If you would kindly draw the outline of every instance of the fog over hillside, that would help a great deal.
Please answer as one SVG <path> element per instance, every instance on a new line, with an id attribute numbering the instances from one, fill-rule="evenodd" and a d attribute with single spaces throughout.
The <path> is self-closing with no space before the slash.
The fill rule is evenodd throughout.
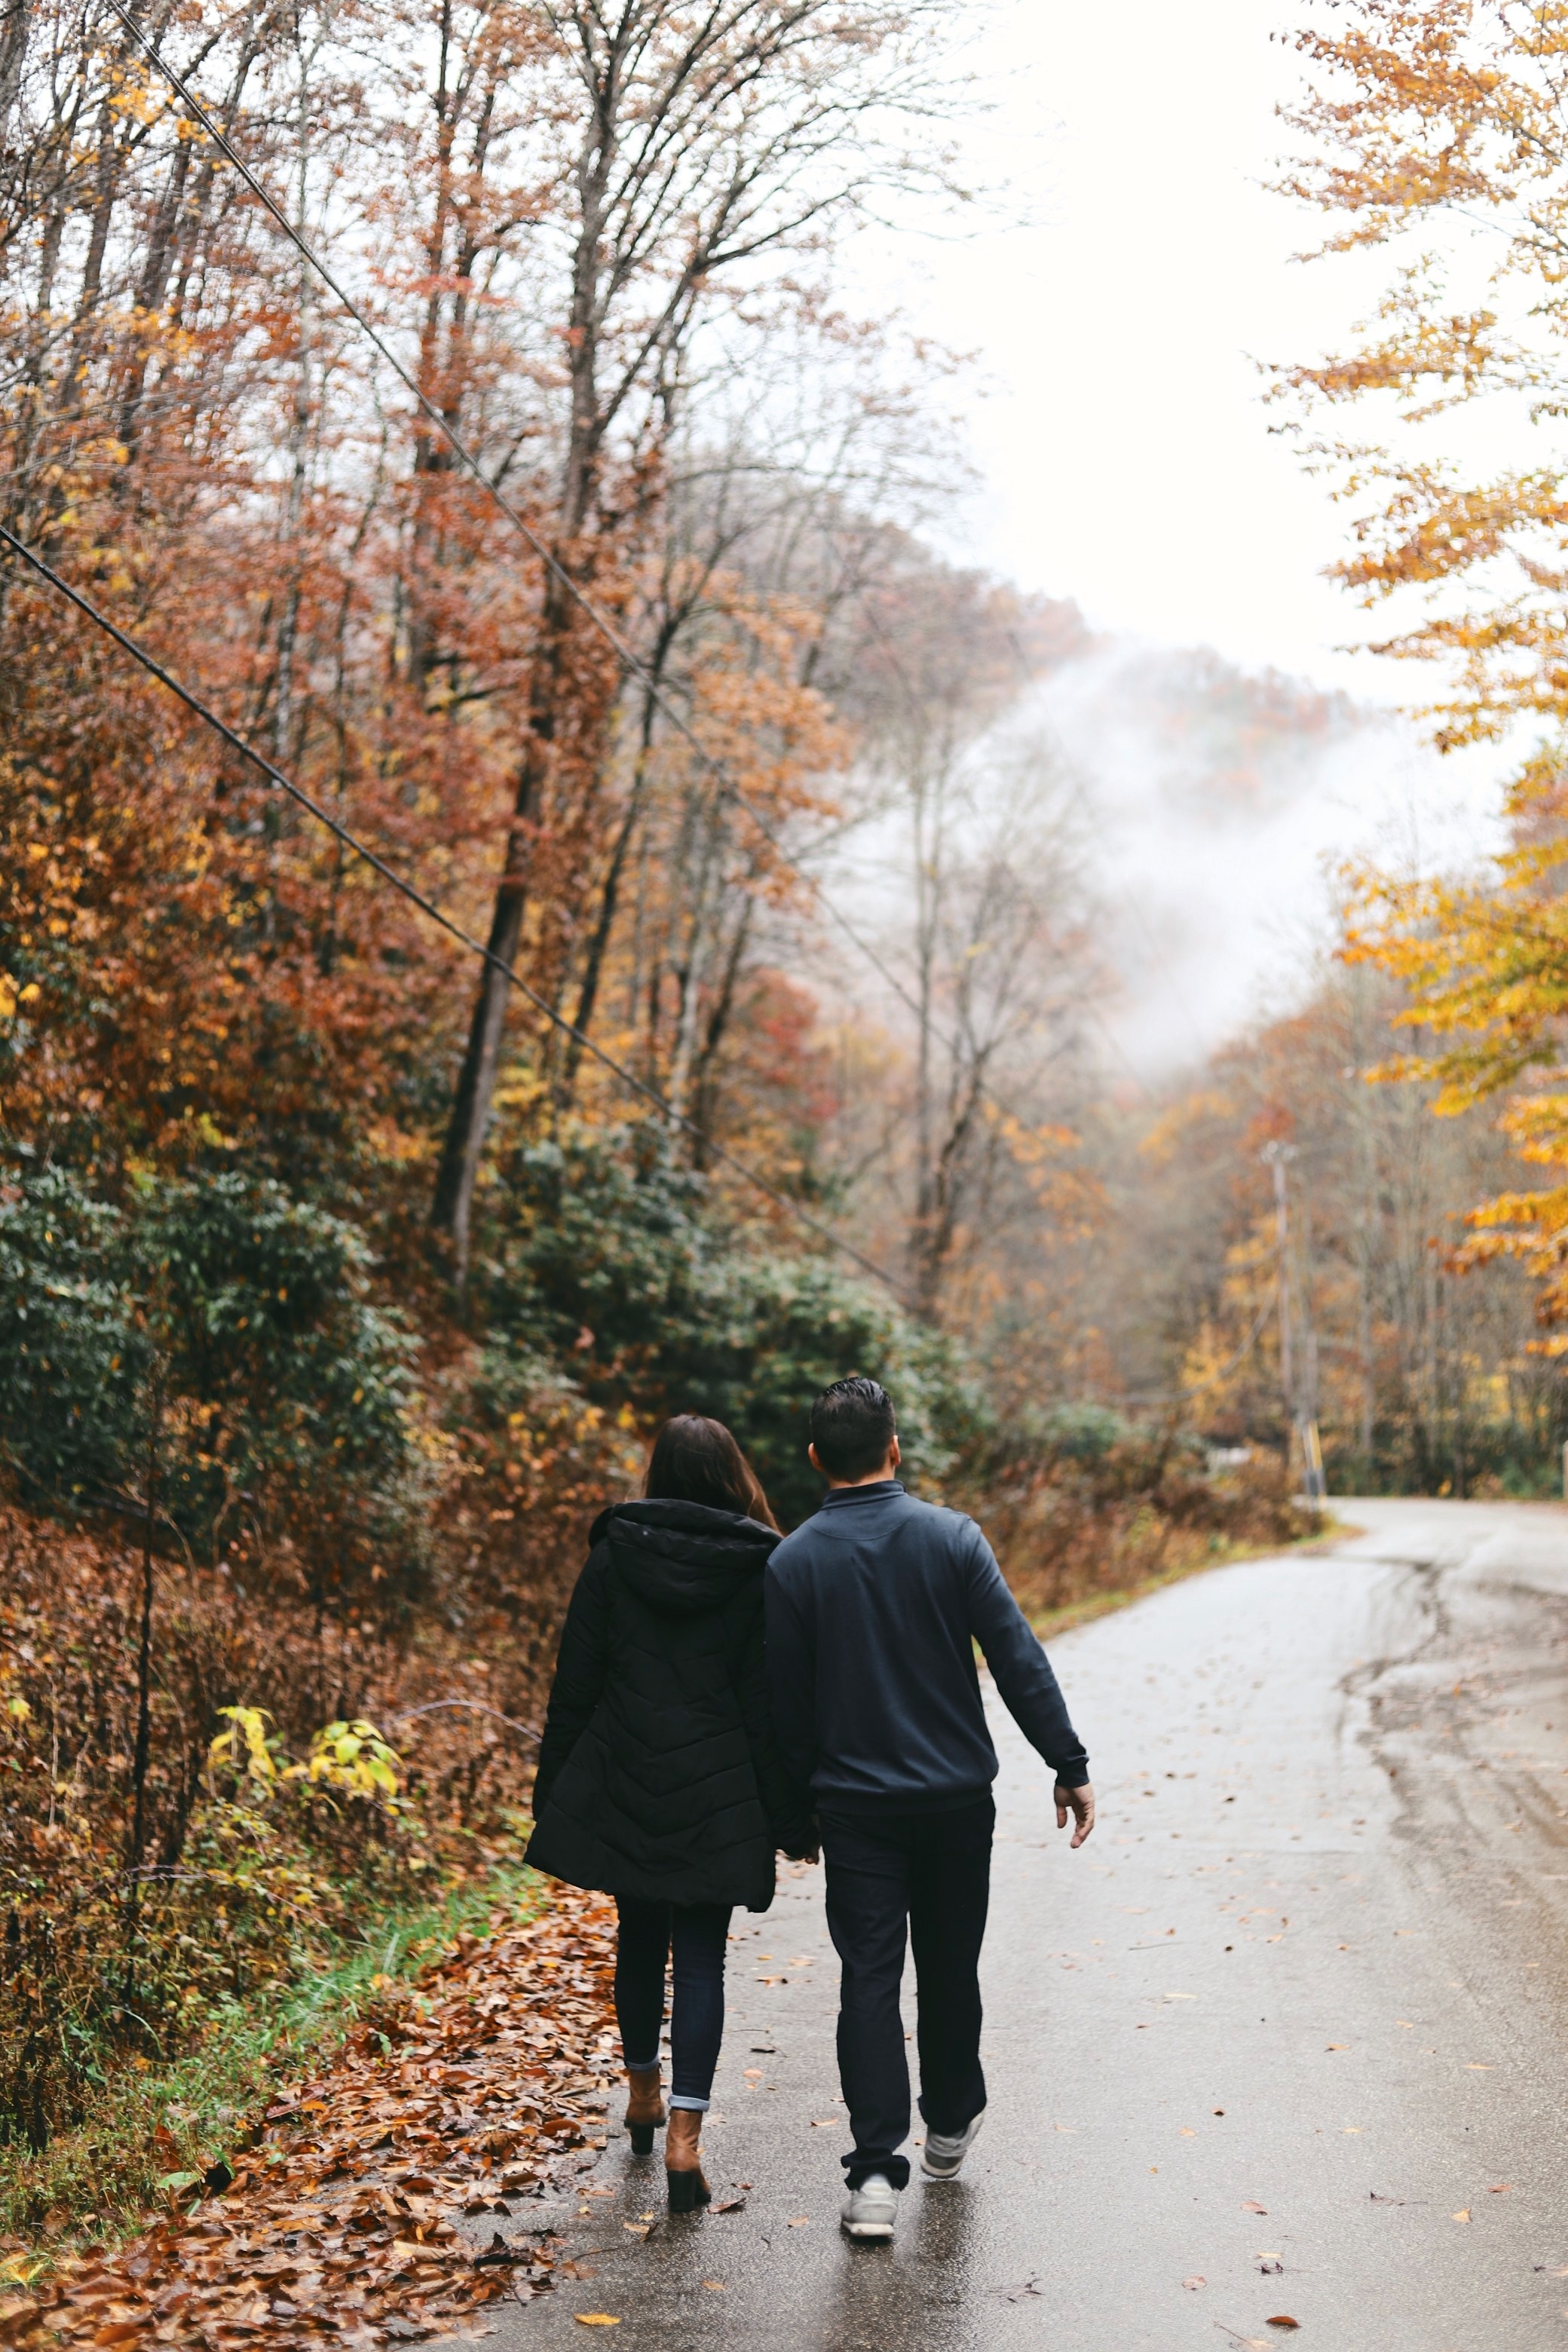
<path id="1" fill-rule="evenodd" d="M 1484 752 L 1439 759 L 1410 719 L 1273 671 L 1249 672 L 1212 653 L 1089 633 L 1070 604 L 1044 610 L 1060 616 L 1061 652 L 963 756 L 968 781 L 953 824 L 977 845 L 1016 823 L 1037 830 L 1039 859 L 1060 861 L 1062 895 L 1079 909 L 1075 956 L 1088 955 L 1097 973 L 1084 1040 L 1112 1087 L 1152 1088 L 1202 1060 L 1240 1029 L 1294 1003 L 1333 941 L 1345 866 L 1367 861 L 1398 871 L 1470 867 L 1500 844 L 1497 759 Z M 867 792 L 862 818 L 836 840 L 822 869 L 837 899 L 850 907 L 907 981 L 912 849 L 908 811 L 896 792 Z M 881 1012 L 894 1034 L 907 1027 L 907 1013 L 831 929 L 810 978 L 829 1010 L 840 996 Z"/>
<path id="2" fill-rule="evenodd" d="M 1338 869 L 1366 857 L 1397 868 L 1469 866 L 1499 842 L 1494 762 L 1438 759 L 1407 719 L 1273 674 L 1248 675 L 1206 651 L 1184 652 L 1111 638 L 1066 664 L 1032 690 L 1031 704 L 1079 782 L 1088 831 L 1088 866 L 1104 911 L 1103 951 L 1120 983 L 1103 1016 L 1119 1060 L 1147 1082 L 1204 1056 L 1249 1018 L 1289 1000 L 1333 935 Z"/>

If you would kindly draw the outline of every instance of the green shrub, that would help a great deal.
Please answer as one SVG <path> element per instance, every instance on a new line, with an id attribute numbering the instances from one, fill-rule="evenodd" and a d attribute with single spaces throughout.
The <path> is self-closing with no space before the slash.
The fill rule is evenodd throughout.
<path id="1" fill-rule="evenodd" d="M 142 1399 L 149 1353 L 144 1325 L 139 1320 L 125 1220 L 112 1206 L 91 1196 L 76 1177 L 61 1170 L 21 1168 L 0 1191 L 0 1456 L 35 1496 L 56 1505 L 89 1506 L 124 1485 L 129 1463 L 145 1443 Z"/>
<path id="2" fill-rule="evenodd" d="M 356 1523 L 362 1546 L 396 1541 L 412 1465 L 406 1412 L 412 1399 L 411 1343 L 397 1319 L 367 1299 L 372 1255 L 358 1229 L 316 1206 L 294 1201 L 275 1182 L 226 1174 L 158 1186 L 147 1196 L 136 1236 L 144 1286 L 162 1303 L 170 1388 L 184 1402 L 187 1441 L 175 1450 L 168 1483 L 168 1507 L 187 1533 L 213 1555 L 242 1513 L 278 1528 L 300 1516 Z"/>
<path id="3" fill-rule="evenodd" d="M 488 1308 L 492 1338 L 491 1381 L 505 1388 L 508 1360 L 548 1354 L 570 1366 L 580 1387 L 597 1403 L 629 1406 L 646 1425 L 679 1411 L 702 1412 L 729 1424 L 753 1462 L 784 1525 L 795 1525 L 816 1507 L 821 1485 L 805 1461 L 809 1404 L 832 1381 L 860 1371 L 883 1380 L 895 1396 L 910 1480 L 929 1486 L 942 1480 L 979 1420 L 979 1407 L 952 1346 L 826 1260 L 773 1250 L 726 1226 L 711 1205 L 705 1181 L 651 1152 L 639 1134 L 540 1144 L 516 1153 L 506 1170 L 508 1215 L 491 1267 Z"/>
<path id="4" fill-rule="evenodd" d="M 1080 1402 L 1059 1405 L 1046 1417 L 1043 1434 L 1051 1451 L 1071 1461 L 1099 1462 L 1134 1435 L 1130 1426 L 1115 1410 L 1094 1402 Z"/>
<path id="5" fill-rule="evenodd" d="M 158 1423 L 159 1507 L 202 1556 L 216 1559 L 238 1526 L 275 1534 L 297 1520 L 354 1529 L 352 1543 L 365 1553 L 406 1541 L 413 1453 L 408 1428 L 411 1344 L 397 1320 L 368 1301 L 371 1254 L 356 1228 L 267 1181 L 230 1173 L 141 1184 L 122 1209 L 96 1197 L 77 1174 L 19 1162 L 0 1197 L 0 1453 L 31 1497 L 83 1510 L 142 1497 L 153 1423 Z"/>

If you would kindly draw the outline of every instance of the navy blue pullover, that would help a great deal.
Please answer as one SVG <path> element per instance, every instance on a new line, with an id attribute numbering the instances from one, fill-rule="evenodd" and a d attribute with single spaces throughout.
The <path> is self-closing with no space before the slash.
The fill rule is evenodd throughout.
<path id="1" fill-rule="evenodd" d="M 892 1480 L 829 1490 L 819 1510 L 773 1550 L 764 1571 L 769 1698 L 785 1764 L 820 1804 L 940 1810 L 984 1794 L 999 1767 L 984 1713 L 973 1649 L 978 1642 L 998 1690 L 1026 1738 L 1068 1786 L 1086 1784 L 1089 1765 L 1048 1661 L 1009 1591 L 982 1531 L 968 1517 L 915 1500 Z"/>

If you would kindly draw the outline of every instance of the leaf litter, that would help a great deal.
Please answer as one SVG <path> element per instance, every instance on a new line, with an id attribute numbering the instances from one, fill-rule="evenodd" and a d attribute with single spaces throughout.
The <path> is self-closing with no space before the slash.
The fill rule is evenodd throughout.
<path id="1" fill-rule="evenodd" d="M 507 2295 L 525 2302 L 551 2288 L 563 2249 L 546 2225 L 479 2243 L 458 2229 L 454 2214 L 510 2216 L 516 2200 L 561 2190 L 604 2142 L 605 2099 L 619 2063 L 612 2002 L 616 1915 L 605 1899 L 559 1889 L 553 1907 L 527 1924 L 501 1924 L 483 1941 L 466 1930 L 411 1990 L 390 1991 L 321 2073 L 274 2099 L 259 2143 L 237 2158 L 224 2193 L 173 2211 L 120 2252 L 76 2256 L 19 2299 L 0 2293 L 0 2340 L 17 2345 L 171 2346 L 196 2352 L 235 2352 L 252 2344 L 372 2352 L 387 2344 L 488 2335 L 483 2307 Z M 596 2325 L 617 2325 L 609 2315 L 574 2315 Z"/>

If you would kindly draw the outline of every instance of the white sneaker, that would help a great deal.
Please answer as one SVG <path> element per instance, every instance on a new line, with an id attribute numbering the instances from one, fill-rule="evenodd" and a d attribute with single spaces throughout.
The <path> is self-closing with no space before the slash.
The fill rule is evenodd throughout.
<path id="1" fill-rule="evenodd" d="M 859 2239 L 890 2239 L 893 2235 L 899 2193 L 885 2176 L 873 2172 L 847 2194 L 841 2213 L 841 2224 L 848 2235 Z"/>
<path id="2" fill-rule="evenodd" d="M 922 2155 L 921 2169 L 925 2177 L 934 2179 L 950 2179 L 956 2177 L 984 2122 L 984 2113 L 983 2108 L 960 2135 L 945 2136 L 928 2131 Z"/>

